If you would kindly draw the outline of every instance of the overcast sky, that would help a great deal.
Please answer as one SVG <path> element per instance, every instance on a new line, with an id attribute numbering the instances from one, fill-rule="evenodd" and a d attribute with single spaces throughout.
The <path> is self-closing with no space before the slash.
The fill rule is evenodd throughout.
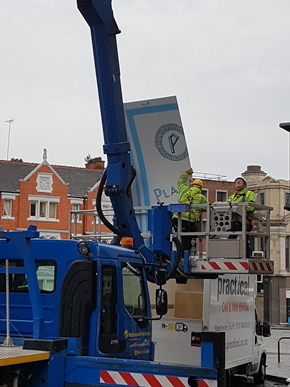
<path id="1" fill-rule="evenodd" d="M 225 175 L 230 181 L 246 169 L 247 165 L 261 165 L 262 169 L 274 178 L 289 179 L 289 134 L 278 127 L 280 122 L 290 122 L 290 0 L 113 0 L 113 7 L 116 21 L 122 32 L 118 37 L 118 47 L 122 78 L 123 100 L 128 102 L 176 95 L 187 140 L 191 162 L 194 171 Z M 15 157 L 28 162 L 42 162 L 43 147 L 47 149 L 49 164 L 84 166 L 84 159 L 87 154 L 103 157 L 103 136 L 101 127 L 89 27 L 77 9 L 75 0 L 7 0 L 1 2 L 0 25 L 0 47 L 1 51 L 0 72 L 0 159 Z M 9 118 L 14 118 L 10 133 L 10 144 L 8 149 L 8 122 Z"/>

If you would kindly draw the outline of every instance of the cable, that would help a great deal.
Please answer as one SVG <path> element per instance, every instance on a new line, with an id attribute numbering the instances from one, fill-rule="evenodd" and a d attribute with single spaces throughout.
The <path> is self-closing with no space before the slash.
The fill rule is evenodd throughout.
<path id="1" fill-rule="evenodd" d="M 106 170 L 105 170 L 101 178 L 99 186 L 97 193 L 96 200 L 96 209 L 99 216 L 104 225 L 108 228 L 115 234 L 122 238 L 124 235 L 120 230 L 107 220 L 107 219 L 104 215 L 101 204 L 101 200 L 104 187 L 106 180 Z"/>

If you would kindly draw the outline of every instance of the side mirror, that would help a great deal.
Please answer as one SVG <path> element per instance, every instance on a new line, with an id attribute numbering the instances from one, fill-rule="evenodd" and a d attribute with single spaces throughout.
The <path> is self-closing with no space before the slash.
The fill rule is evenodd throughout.
<path id="1" fill-rule="evenodd" d="M 168 310 L 168 302 L 167 293 L 164 289 L 160 288 L 161 289 L 156 289 L 156 311 L 157 315 L 162 316 L 166 314 Z"/>
<path id="2" fill-rule="evenodd" d="M 262 325 L 263 338 L 264 337 L 270 337 L 271 335 L 271 327 L 269 323 L 265 322 Z"/>

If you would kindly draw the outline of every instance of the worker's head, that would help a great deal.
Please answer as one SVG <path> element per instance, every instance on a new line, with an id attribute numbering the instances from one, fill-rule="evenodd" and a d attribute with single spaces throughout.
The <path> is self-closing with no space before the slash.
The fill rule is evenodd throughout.
<path id="1" fill-rule="evenodd" d="M 196 186 L 200 188 L 201 190 L 203 187 L 203 182 L 199 179 L 194 179 L 191 184 L 191 186 Z"/>
<path id="2" fill-rule="evenodd" d="M 241 177 L 237 177 L 234 182 L 235 183 L 235 187 L 236 191 L 240 191 L 244 188 L 247 187 L 247 183 L 245 179 Z"/>

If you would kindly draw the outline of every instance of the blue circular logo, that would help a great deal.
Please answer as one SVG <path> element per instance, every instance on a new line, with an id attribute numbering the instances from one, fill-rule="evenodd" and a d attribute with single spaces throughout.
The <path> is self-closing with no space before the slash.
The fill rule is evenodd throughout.
<path id="1" fill-rule="evenodd" d="M 158 129 L 155 135 L 155 145 L 157 149 L 161 156 L 169 160 L 176 161 L 180 161 L 186 159 L 188 156 L 188 152 L 185 141 L 183 129 L 182 127 L 174 123 L 167 123 L 169 124 L 164 124 L 160 127 Z"/>

